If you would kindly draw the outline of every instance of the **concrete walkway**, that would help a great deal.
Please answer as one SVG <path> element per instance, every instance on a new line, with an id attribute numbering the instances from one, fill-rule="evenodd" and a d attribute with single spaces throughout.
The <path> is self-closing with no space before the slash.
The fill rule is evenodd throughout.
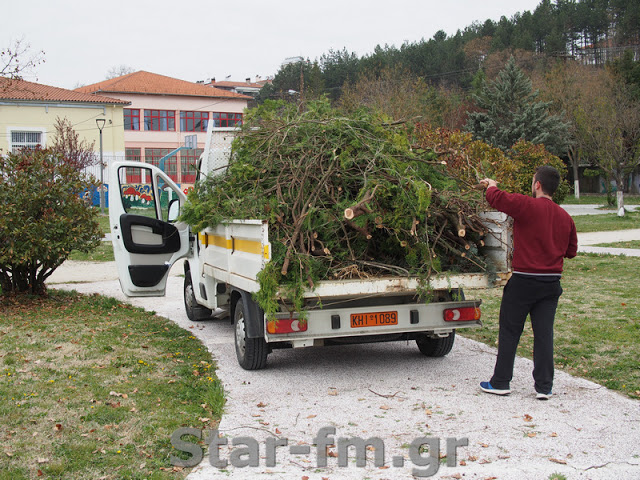
<path id="1" fill-rule="evenodd" d="M 602 209 L 603 205 L 593 204 L 586 205 L 561 205 L 561 207 L 567 211 L 571 216 L 586 215 L 598 215 L 614 213 L 617 211 L 614 209 Z M 632 212 L 637 210 L 640 206 L 640 205 L 625 205 L 625 210 Z"/>
<path id="2" fill-rule="evenodd" d="M 578 233 L 578 252 L 618 255 L 623 255 L 632 257 L 636 257 L 640 256 L 640 249 L 615 248 L 607 247 L 598 247 L 593 245 L 613 243 L 636 240 L 640 240 L 640 229 L 633 229 L 629 230 L 623 230 L 604 232 L 600 232 Z"/>

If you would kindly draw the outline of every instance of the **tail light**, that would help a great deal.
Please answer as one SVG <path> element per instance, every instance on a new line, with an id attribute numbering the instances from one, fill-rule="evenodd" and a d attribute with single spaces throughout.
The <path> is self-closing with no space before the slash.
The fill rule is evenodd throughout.
<path id="1" fill-rule="evenodd" d="M 481 311 L 479 307 L 462 307 L 460 308 L 456 308 L 444 309 L 443 314 L 444 320 L 448 322 L 453 321 L 475 321 L 481 319 Z"/>
<path id="2" fill-rule="evenodd" d="M 269 320 L 267 323 L 267 332 L 270 334 L 275 334 L 294 333 L 303 332 L 307 330 L 307 321 L 296 318 L 291 319 L 283 319 Z"/>

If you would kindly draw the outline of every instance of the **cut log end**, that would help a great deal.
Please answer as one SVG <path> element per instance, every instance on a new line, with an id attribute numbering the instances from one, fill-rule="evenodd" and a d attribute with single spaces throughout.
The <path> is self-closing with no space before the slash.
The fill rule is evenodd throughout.
<path id="1" fill-rule="evenodd" d="M 345 219 L 350 220 L 351 220 L 355 217 L 355 213 L 353 209 L 352 208 L 348 208 L 344 210 L 344 215 Z"/>

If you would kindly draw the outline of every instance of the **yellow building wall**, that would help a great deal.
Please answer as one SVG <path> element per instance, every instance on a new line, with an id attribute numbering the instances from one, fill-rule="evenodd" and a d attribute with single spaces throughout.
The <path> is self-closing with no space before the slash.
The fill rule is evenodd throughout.
<path id="1" fill-rule="evenodd" d="M 124 159 L 124 151 L 123 106 L 79 104 L 44 103 L 10 102 L 0 102 L 0 154 L 7 153 L 11 146 L 11 131 L 38 131 L 43 133 L 42 140 L 45 147 L 50 146 L 55 135 L 55 124 L 57 118 L 67 118 L 80 138 L 90 142 L 94 142 L 94 151 L 98 154 L 100 150 L 99 135 L 99 130 L 96 123 L 96 118 L 105 118 L 105 124 L 103 130 L 103 153 L 105 162 L 109 159 Z"/>

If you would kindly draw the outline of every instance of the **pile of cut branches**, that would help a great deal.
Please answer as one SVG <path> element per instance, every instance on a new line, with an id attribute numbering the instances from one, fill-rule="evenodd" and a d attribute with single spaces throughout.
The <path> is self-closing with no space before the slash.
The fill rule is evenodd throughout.
<path id="1" fill-rule="evenodd" d="M 299 106 L 271 101 L 247 114 L 243 128 L 234 142 L 231 162 L 225 173 L 207 178 L 195 186 L 182 217 L 198 230 L 217 225 L 226 219 L 259 218 L 269 220 L 272 260 L 260 277 L 264 298 L 261 304 L 264 309 L 278 287 L 286 287 L 291 298 L 301 298 L 302 290 L 314 287 L 319 280 L 398 275 L 428 279 L 432 274 L 444 271 L 484 271 L 488 266 L 479 251 L 486 231 L 476 212 L 483 196 L 471 189 L 461 190 L 456 181 L 449 177 L 433 151 L 411 148 L 411 137 L 406 124 L 385 124 L 385 119 L 366 109 L 348 115 L 331 108 L 325 100 Z"/>

